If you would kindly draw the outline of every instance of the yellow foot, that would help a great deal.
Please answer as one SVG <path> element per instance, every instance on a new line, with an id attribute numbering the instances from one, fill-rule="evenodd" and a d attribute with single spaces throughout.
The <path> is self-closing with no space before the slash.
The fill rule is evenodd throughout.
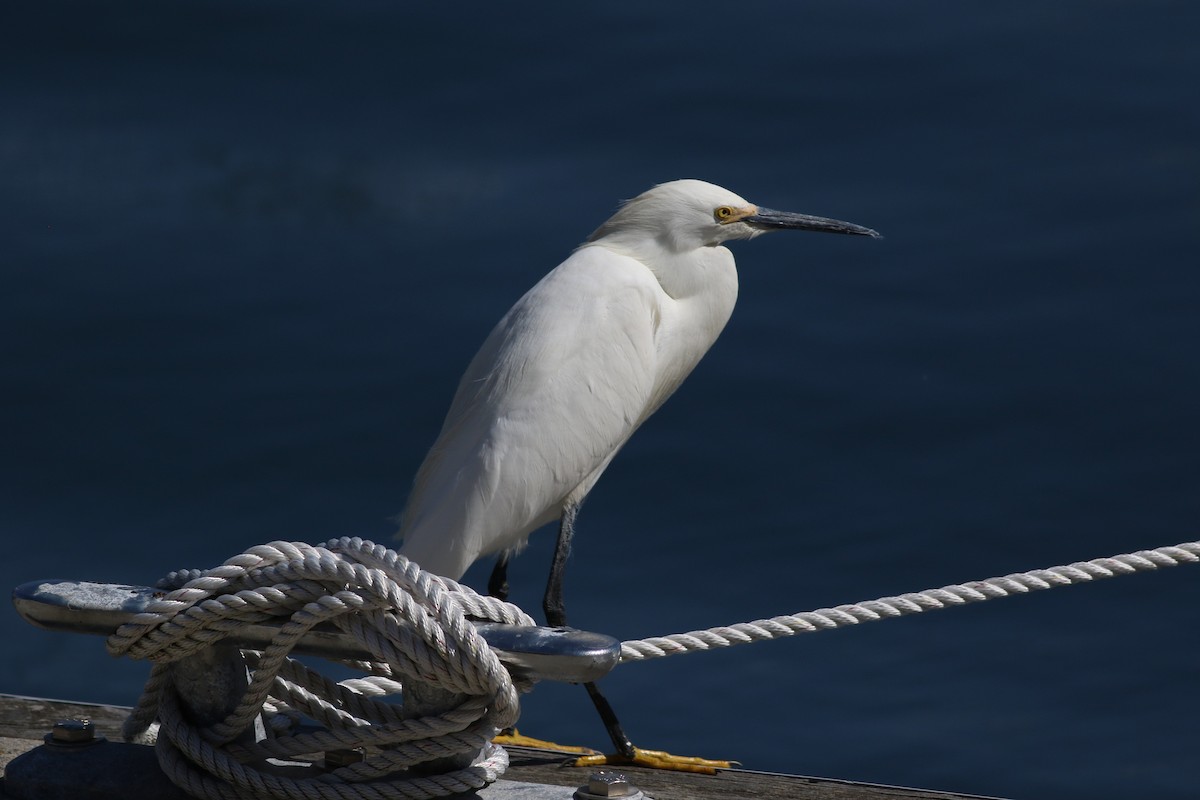
<path id="1" fill-rule="evenodd" d="M 718 769 L 729 769 L 739 763 L 734 761 L 712 760 L 695 757 L 677 756 L 663 751 L 647 750 L 635 747 L 633 758 L 619 754 L 583 756 L 573 761 L 571 765 L 583 767 L 610 766 L 637 766 L 676 771 L 706 774 L 715 774 Z"/>
<path id="2" fill-rule="evenodd" d="M 492 740 L 495 744 L 526 747 L 570 753 L 580 754 L 584 757 L 592 757 L 600 755 L 599 751 L 586 747 L 563 745 L 522 735 L 514 728 L 506 730 Z"/>

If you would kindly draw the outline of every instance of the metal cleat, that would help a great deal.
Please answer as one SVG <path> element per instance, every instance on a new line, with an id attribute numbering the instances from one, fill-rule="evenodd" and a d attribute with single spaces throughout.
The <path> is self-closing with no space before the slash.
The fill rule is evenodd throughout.
<path id="1" fill-rule="evenodd" d="M 606 635 L 572 629 L 475 623 L 477 630 L 510 670 L 534 679 L 573 683 L 593 682 L 609 673 L 620 660 L 620 641 Z M 139 613 L 148 612 L 150 601 L 163 597 L 164 591 L 150 587 L 62 580 L 43 580 L 21 584 L 13 591 L 13 602 L 20 615 L 29 623 L 46 629 L 109 636 Z M 305 635 L 296 650 L 307 654 L 344 659 L 370 660 L 374 657 L 332 625 L 322 625 Z M 279 625 L 266 622 L 244 627 L 226 641 L 248 649 L 260 649 L 266 646 L 278 631 Z"/>

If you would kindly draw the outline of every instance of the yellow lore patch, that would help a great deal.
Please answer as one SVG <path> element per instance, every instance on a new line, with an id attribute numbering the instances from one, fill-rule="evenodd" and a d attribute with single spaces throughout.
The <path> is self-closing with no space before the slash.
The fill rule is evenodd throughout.
<path id="1" fill-rule="evenodd" d="M 748 205 L 743 207 L 721 206 L 714 210 L 714 217 L 717 222 L 721 224 L 727 224 L 739 221 L 747 217 L 752 216 L 758 212 L 757 206 L 753 205 Z"/>

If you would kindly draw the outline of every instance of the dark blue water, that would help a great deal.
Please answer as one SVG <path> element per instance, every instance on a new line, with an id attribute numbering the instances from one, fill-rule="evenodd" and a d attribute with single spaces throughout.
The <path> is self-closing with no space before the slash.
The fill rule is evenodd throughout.
<path id="1" fill-rule="evenodd" d="M 664 179 L 704 177 L 765 205 L 848 219 L 883 231 L 884 241 L 783 233 L 737 246 L 743 293 L 729 329 L 684 387 L 615 460 L 583 511 L 566 597 L 575 624 L 626 638 L 689 630 L 1200 538 L 1200 86 L 1199 9 L 1186 3 L 828 4 L 573 4 L 553 10 L 282 2 L 61 4 L 9 6 L 0 21 L 0 420 L 1 584 L 51 576 L 146 582 L 175 567 L 213 565 L 257 542 L 354 534 L 385 541 L 467 359 L 509 304 L 627 198 Z M 1028 798 L 1195 797 L 1200 567 L 1187 568 L 780 642 L 620 668 L 604 683 L 636 742 L 684 753 L 741 759 L 747 767 Z M 127 704 L 135 700 L 146 668 L 106 657 L 101 641 L 45 633 L 0 614 L 0 691 Z M 580 689 L 542 684 L 524 703 L 524 730 L 601 747 L 605 737 Z M 543 532 L 513 567 L 516 601 L 536 610 L 553 537 Z"/>

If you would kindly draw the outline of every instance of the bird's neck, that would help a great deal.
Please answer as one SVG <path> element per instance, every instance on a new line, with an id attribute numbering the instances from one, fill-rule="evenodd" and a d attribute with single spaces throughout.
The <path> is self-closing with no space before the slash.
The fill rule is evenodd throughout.
<path id="1" fill-rule="evenodd" d="M 681 301 L 708 296 L 717 299 L 736 297 L 737 283 L 735 263 L 731 252 L 723 246 L 691 248 L 681 253 L 654 240 L 639 239 L 633 247 L 618 236 L 609 236 L 584 246 L 599 246 L 641 262 L 652 272 L 665 293 L 671 298 Z"/>
<path id="2" fill-rule="evenodd" d="M 705 247 L 682 255 L 664 254 L 656 258 L 639 258 L 655 276 L 667 298 L 657 308 L 662 320 L 654 335 L 660 363 L 652 399 L 647 408 L 645 417 L 652 413 L 674 392 L 716 340 L 731 316 L 738 295 L 738 278 L 732 254 L 725 247 Z"/>
<path id="3" fill-rule="evenodd" d="M 667 295 L 678 301 L 694 301 L 703 305 L 716 304 L 718 313 L 727 305 L 730 312 L 737 293 L 737 277 L 734 259 L 729 250 L 723 246 L 701 248 L 684 254 L 664 253 L 643 261 L 655 276 Z"/>

